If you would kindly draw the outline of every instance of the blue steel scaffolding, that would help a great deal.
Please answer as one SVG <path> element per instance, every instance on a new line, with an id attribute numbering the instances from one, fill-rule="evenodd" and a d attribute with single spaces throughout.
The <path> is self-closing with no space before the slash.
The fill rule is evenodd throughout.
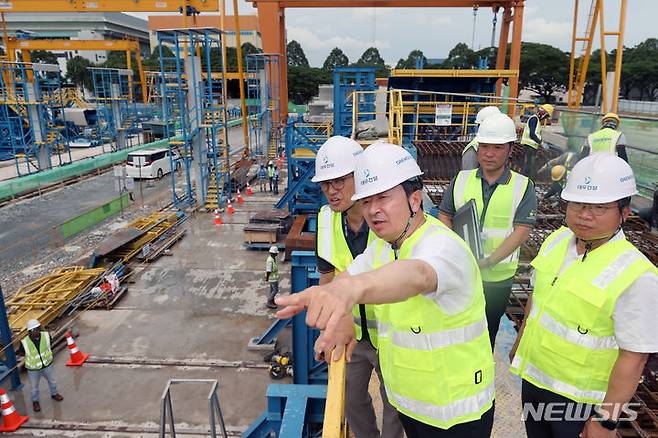
<path id="1" fill-rule="evenodd" d="M 62 87 L 60 71 L 58 65 L 9 62 L 0 62 L 0 160 L 14 159 L 18 176 L 35 173 L 50 168 L 55 164 L 62 165 L 71 161 L 66 129 L 66 123 L 63 109 L 65 104 L 59 91 Z"/>
<path id="2" fill-rule="evenodd" d="M 341 67 L 334 70 L 334 135 L 351 136 L 352 130 L 353 104 L 353 91 L 375 91 L 377 88 L 375 77 L 375 67 Z M 358 102 L 358 111 L 359 117 L 357 122 L 361 122 L 375 119 L 375 93 L 365 93 L 359 95 Z"/>
<path id="3" fill-rule="evenodd" d="M 170 139 L 169 146 L 172 159 L 172 190 L 174 203 L 203 206 L 210 209 L 222 206 L 231 190 L 228 134 L 224 127 L 228 119 L 225 84 L 225 70 L 222 60 L 223 35 L 220 30 L 212 28 L 158 30 L 162 90 L 161 95 L 163 119 Z M 176 186 L 173 159 L 180 155 L 184 164 L 184 190 L 181 194 Z M 179 127 L 175 132 L 171 132 L 172 126 Z"/>
<path id="4" fill-rule="evenodd" d="M 122 150 L 129 146 L 128 141 L 140 132 L 137 115 L 137 108 L 133 100 L 132 81 L 132 71 L 127 69 L 99 68 L 91 68 L 98 122 L 97 136 L 101 144 L 110 144 L 112 151 Z"/>
<path id="5" fill-rule="evenodd" d="M 253 54 L 246 57 L 249 134 L 249 148 L 252 156 L 265 160 L 274 159 L 278 156 L 281 142 L 280 103 L 279 81 L 281 54 Z"/>

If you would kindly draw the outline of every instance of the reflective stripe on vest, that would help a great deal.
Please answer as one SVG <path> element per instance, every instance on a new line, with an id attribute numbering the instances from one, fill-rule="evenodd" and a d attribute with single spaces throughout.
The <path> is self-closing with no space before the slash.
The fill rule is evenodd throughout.
<path id="1" fill-rule="evenodd" d="M 532 306 L 516 355 L 511 366 L 511 371 L 537 386 L 559 394 L 578 402 L 596 404 L 603 402 L 608 386 L 610 374 L 617 359 L 619 350 L 614 333 L 614 321 L 612 317 L 617 300 L 638 277 L 647 272 L 658 273 L 658 269 L 626 239 L 620 239 L 609 242 L 589 252 L 585 261 L 577 260 L 560 272 L 574 235 L 568 228 L 562 227 L 547 238 L 536 257 L 532 262 L 536 275 Z"/>
<path id="2" fill-rule="evenodd" d="M 605 152 L 613 154 L 616 154 L 616 149 L 617 143 L 622 134 L 621 132 L 610 128 L 604 128 L 589 135 L 587 139 L 590 150 L 590 154 L 600 152 Z"/>
<path id="3" fill-rule="evenodd" d="M 484 257 L 490 256 L 514 230 L 514 218 L 529 183 L 528 178 L 510 170 L 511 176 L 508 184 L 498 184 L 489 201 L 483 222 L 479 224 L 481 229 L 482 246 Z M 456 178 L 453 190 L 454 207 L 456 211 L 471 199 L 475 199 L 479 220 L 481 221 L 484 205 L 482 190 L 482 179 L 477 177 L 477 169 L 472 169 L 459 172 Z M 483 280 L 491 282 L 502 281 L 513 277 L 518 266 L 520 247 L 513 253 L 492 267 L 481 270 Z"/>
<path id="4" fill-rule="evenodd" d="M 347 269 L 352 262 L 353 258 L 345 237 L 343 226 L 341 213 L 332 211 L 328 204 L 320 208 L 318 215 L 318 227 L 317 248 L 318 256 L 334 266 L 337 275 Z M 364 322 L 367 328 L 370 339 L 373 346 L 377 347 L 377 335 L 375 318 L 373 305 L 364 305 L 366 319 Z M 357 341 L 362 339 L 362 325 L 360 309 L 360 305 L 356 305 L 352 310 L 355 327 L 355 333 Z M 374 234 L 369 231 L 368 244 L 374 239 Z"/>
<path id="5" fill-rule="evenodd" d="M 400 412 L 419 421 L 443 429 L 481 418 L 482 414 L 491 408 L 494 396 L 494 364 L 488 337 L 481 278 L 478 273 L 473 285 L 473 299 L 468 307 L 458 314 L 446 314 L 430 295 L 420 294 L 401 302 L 375 306 L 378 325 L 379 360 L 389 402 Z M 462 262 L 473 264 L 476 273 L 475 261 L 463 240 L 434 218 L 426 215 L 426 222 L 402 243 L 397 259 L 408 259 L 412 257 L 413 249 L 423 238 L 440 232 L 458 242 L 469 259 Z M 375 239 L 373 269 L 377 269 L 395 259 L 391 245 L 381 239 Z"/>
<path id="6" fill-rule="evenodd" d="M 53 356 L 50 344 L 50 337 L 47 331 L 41 332 L 39 350 L 35 345 L 29 335 L 24 337 L 21 341 L 25 354 L 25 367 L 29 370 L 39 370 L 48 366 L 53 362 Z"/>
<path id="7" fill-rule="evenodd" d="M 536 137 L 542 140 L 541 131 L 541 122 L 537 116 L 533 114 L 527 121 L 524 128 L 522 135 L 521 144 L 529 146 L 537 150 L 540 145 L 531 138 L 530 134 L 530 130 L 529 123 L 532 118 L 536 118 L 537 122 L 535 130 Z"/>
<path id="8" fill-rule="evenodd" d="M 477 154 L 479 143 L 475 140 L 470 141 L 465 147 L 462 152 L 462 156 L 471 148 L 473 148 Z"/>

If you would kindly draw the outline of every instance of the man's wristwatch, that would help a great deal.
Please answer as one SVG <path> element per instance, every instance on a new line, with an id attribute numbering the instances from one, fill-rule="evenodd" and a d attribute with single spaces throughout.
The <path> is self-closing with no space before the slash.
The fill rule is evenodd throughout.
<path id="1" fill-rule="evenodd" d="M 592 417 L 593 421 L 597 421 L 601 426 L 608 430 L 615 431 L 618 425 L 618 422 L 610 419 L 602 419 L 602 417 L 598 414 L 596 414 Z"/>

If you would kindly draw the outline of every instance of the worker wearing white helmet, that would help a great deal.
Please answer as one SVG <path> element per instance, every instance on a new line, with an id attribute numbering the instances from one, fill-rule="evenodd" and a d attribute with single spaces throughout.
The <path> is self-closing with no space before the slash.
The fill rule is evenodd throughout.
<path id="1" fill-rule="evenodd" d="M 317 253 L 317 262 L 321 285 L 332 281 L 334 277 L 345 271 L 355 257 L 362 253 L 368 244 L 375 236 L 369 229 L 362 212 L 361 203 L 351 199 L 355 192 L 355 183 L 354 172 L 358 157 L 363 153 L 363 149 L 359 143 L 352 139 L 340 136 L 334 136 L 327 140 L 318 151 L 315 162 L 315 175 L 311 180 L 320 184 L 321 189 L 328 202 L 318 212 Z M 373 370 L 377 373 L 381 382 L 381 373 L 377 357 L 377 337 L 373 305 L 354 305 L 351 316 L 345 318 L 354 325 L 355 339 L 348 348 L 349 362 L 347 366 L 346 383 L 346 402 L 345 407 L 347 420 L 356 438 L 360 438 L 380 436 L 371 397 L 368 391 L 369 384 Z M 403 432 L 396 410 L 388 403 L 383 384 L 379 385 L 384 406 L 381 436 L 385 438 L 402 438 Z"/>
<path id="2" fill-rule="evenodd" d="M 59 394 L 54 376 L 53 361 L 53 353 L 51 347 L 51 340 L 50 335 L 47 331 L 43 330 L 39 321 L 35 319 L 32 319 L 27 322 L 26 329 L 28 333 L 21 341 L 25 359 L 25 367 L 28 372 L 28 376 L 31 386 L 31 398 L 33 405 L 33 410 L 37 412 L 41 411 L 39 383 L 42 377 L 46 379 L 48 383 L 51 396 L 55 401 L 62 401 L 63 397 Z"/>
<path id="3" fill-rule="evenodd" d="M 369 145 L 357 163 L 355 200 L 360 200 L 366 221 L 377 237 L 352 263 L 347 270 L 330 283 L 277 299 L 278 304 L 288 306 L 276 315 L 287 318 L 307 307 L 306 323 L 324 330 L 315 347 L 325 352 L 346 341 L 345 335 L 353 326 L 343 323 L 355 304 L 375 304 L 379 360 L 389 401 L 397 409 L 407 437 L 464 436 L 489 436 L 493 424 L 494 364 L 486 327 L 484 296 L 478 266 L 465 242 L 440 222 L 423 212 L 421 171 L 413 157 L 402 147 L 382 142 Z"/>
<path id="4" fill-rule="evenodd" d="M 271 309 L 276 309 L 277 307 L 274 301 L 275 296 L 278 294 L 279 288 L 279 274 L 277 258 L 279 251 L 277 246 L 274 245 L 269 248 L 269 254 L 266 263 L 265 281 L 268 282 L 270 289 L 266 306 Z"/>
<path id="5" fill-rule="evenodd" d="M 476 169 L 479 165 L 477 157 L 478 143 L 474 138 L 472 141 L 468 143 L 462 152 L 461 169 L 462 170 Z M 500 114 L 500 109 L 496 106 L 486 106 L 478 111 L 475 121 L 475 124 L 479 126 L 486 118 L 492 115 Z"/>
<path id="6" fill-rule="evenodd" d="M 637 193 L 633 170 L 621 158 L 605 153 L 598 153 L 585 158 L 576 164 L 569 176 L 561 196 L 567 202 L 566 225 L 548 236 L 532 263 L 534 292 L 526 307 L 527 314 L 512 351 L 512 372 L 522 377 L 522 398 L 525 412 L 538 412 L 538 415 L 528 415 L 525 421 L 528 437 L 562 436 L 613 437 L 622 408 L 634 394 L 649 353 L 658 352 L 658 324 L 655 319 L 658 311 L 658 269 L 635 247 L 624 236 L 621 226 L 630 213 L 630 198 Z M 545 401 L 561 403 L 562 419 L 556 422 L 556 410 L 546 417 L 541 410 Z"/>
<path id="7" fill-rule="evenodd" d="M 505 312 L 510 295 L 514 276 L 517 269 L 521 245 L 528 239 L 535 222 L 535 211 L 538 206 L 533 182 L 525 176 L 510 170 L 508 165 L 512 144 L 516 139 L 516 132 L 513 120 L 504 113 L 488 117 L 480 126 L 476 138 L 479 143 L 478 154 L 480 168 L 459 172 L 445 192 L 440 207 L 439 219 L 452 229 L 452 219 L 457 211 L 472 199 L 475 200 L 481 234 L 483 257 L 478 262 L 481 270 L 486 301 L 486 310 L 491 344 L 493 349 L 501 318 Z"/>

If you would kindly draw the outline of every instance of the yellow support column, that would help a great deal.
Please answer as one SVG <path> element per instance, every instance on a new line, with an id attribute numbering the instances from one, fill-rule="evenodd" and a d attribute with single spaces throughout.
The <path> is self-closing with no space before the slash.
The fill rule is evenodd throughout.
<path id="1" fill-rule="evenodd" d="M 239 85 L 241 104 L 243 135 L 245 148 L 248 148 L 249 144 L 246 101 L 244 83 L 245 78 L 242 55 L 241 41 L 239 17 L 238 4 L 238 0 L 233 0 L 234 17 L 235 23 L 236 43 Z"/>

